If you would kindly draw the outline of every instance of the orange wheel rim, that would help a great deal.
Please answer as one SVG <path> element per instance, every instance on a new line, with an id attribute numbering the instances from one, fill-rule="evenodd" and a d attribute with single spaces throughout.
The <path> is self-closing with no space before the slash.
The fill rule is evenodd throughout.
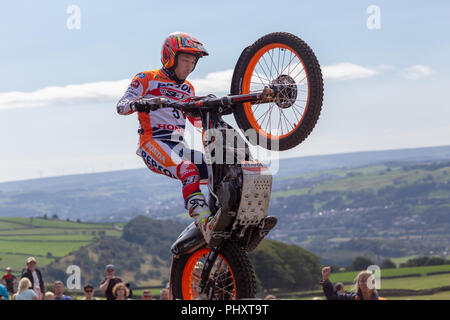
<path id="1" fill-rule="evenodd" d="M 186 263 L 183 273 L 182 278 L 182 288 L 183 300 L 194 300 L 198 295 L 196 288 L 196 286 L 199 280 L 199 276 L 201 275 L 201 268 L 196 267 L 200 260 L 208 255 L 211 249 L 202 249 L 197 251 L 190 257 Z M 233 300 L 236 299 L 236 287 L 235 278 L 233 273 L 228 263 L 220 253 L 217 260 L 221 259 L 225 264 L 227 272 L 229 272 L 233 281 Z M 194 272 L 196 272 L 196 276 L 194 276 Z"/>
<path id="2" fill-rule="evenodd" d="M 259 134 L 270 140 L 280 140 L 292 134 L 301 124 L 306 113 L 309 103 L 310 91 L 308 74 L 302 59 L 298 55 L 290 46 L 280 43 L 271 43 L 258 50 L 253 56 L 249 63 L 245 72 L 242 87 L 242 94 L 246 94 L 250 93 L 251 82 L 255 68 L 264 54 L 276 48 L 288 50 L 296 56 L 301 64 L 305 73 L 305 77 L 307 85 L 307 96 L 305 106 L 299 119 L 296 114 L 296 119 L 298 122 L 289 132 L 279 135 L 275 135 L 263 129 L 254 114 L 251 103 L 243 103 L 244 110 L 247 118 L 250 124 L 257 132 Z M 274 79 L 266 79 L 270 81 Z"/>

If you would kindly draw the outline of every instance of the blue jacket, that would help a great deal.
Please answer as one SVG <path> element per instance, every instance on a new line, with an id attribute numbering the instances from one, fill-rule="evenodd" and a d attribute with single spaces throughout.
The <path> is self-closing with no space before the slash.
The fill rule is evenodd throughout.
<path id="1" fill-rule="evenodd" d="M 5 300 L 9 300 L 9 296 L 6 288 L 3 284 L 0 284 L 0 296 L 3 296 L 4 301 Z"/>

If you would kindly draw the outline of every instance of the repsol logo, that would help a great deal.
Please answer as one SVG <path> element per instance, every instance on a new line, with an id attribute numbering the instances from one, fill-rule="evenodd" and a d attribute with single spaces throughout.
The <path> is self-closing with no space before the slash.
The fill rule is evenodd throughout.
<path id="1" fill-rule="evenodd" d="M 189 96 L 182 93 L 168 89 L 161 89 L 160 91 L 162 95 L 163 95 L 169 98 L 174 98 L 180 100 L 186 99 L 184 98 Z"/>
<path id="2" fill-rule="evenodd" d="M 151 143 L 147 143 L 146 146 L 151 153 L 161 162 L 165 163 L 166 161 L 166 157 L 152 144 Z"/>
<path id="3" fill-rule="evenodd" d="M 171 87 L 189 93 L 191 93 L 191 87 L 187 84 L 186 83 L 182 84 L 164 83 L 159 82 L 157 88 L 167 87 Z"/>
<path id="4" fill-rule="evenodd" d="M 141 150 L 141 156 L 144 160 L 149 168 L 160 173 L 175 179 L 177 179 L 169 170 L 163 167 L 148 154 L 143 150 Z"/>

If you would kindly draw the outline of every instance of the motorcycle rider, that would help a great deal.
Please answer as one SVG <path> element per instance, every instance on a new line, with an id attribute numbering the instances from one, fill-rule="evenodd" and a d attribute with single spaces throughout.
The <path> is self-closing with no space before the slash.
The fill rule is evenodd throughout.
<path id="1" fill-rule="evenodd" d="M 169 35 L 163 43 L 161 55 L 162 68 L 156 70 L 140 72 L 134 78 L 123 96 L 117 104 L 117 112 L 122 115 L 129 115 L 137 111 L 140 127 L 138 131 L 140 135 L 139 147 L 136 153 L 142 158 L 149 169 L 157 173 L 182 181 L 182 192 L 186 208 L 196 224 L 201 230 L 206 240 L 210 238 L 210 230 L 208 223 L 212 214 L 200 189 L 200 182 L 205 183 L 208 177 L 206 165 L 203 156 L 200 151 L 188 150 L 183 139 L 186 120 L 186 115 L 178 109 L 166 108 L 161 108 L 155 111 L 145 112 L 145 105 L 149 103 L 149 98 L 162 103 L 185 103 L 195 96 L 194 86 L 186 79 L 194 69 L 199 59 L 209 54 L 201 42 L 187 33 L 176 32 Z M 199 119 L 187 116 L 190 121 L 197 127 L 201 126 Z M 163 98 L 168 100 L 159 100 Z"/>

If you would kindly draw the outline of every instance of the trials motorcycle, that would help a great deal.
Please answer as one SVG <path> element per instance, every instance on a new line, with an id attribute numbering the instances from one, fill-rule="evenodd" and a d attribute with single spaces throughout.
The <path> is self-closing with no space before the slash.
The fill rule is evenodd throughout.
<path id="1" fill-rule="evenodd" d="M 194 300 L 198 299 L 219 300 L 250 299 L 256 296 L 256 285 L 255 274 L 247 254 L 255 248 L 277 223 L 276 217 L 268 216 L 268 209 L 271 192 L 272 176 L 268 167 L 252 157 L 247 141 L 272 151 L 282 151 L 290 149 L 304 141 L 314 128 L 321 112 L 323 97 L 323 81 L 320 65 L 311 48 L 301 39 L 291 33 L 278 32 L 265 35 L 243 50 L 236 64 L 232 78 L 230 95 L 218 98 L 212 95 L 193 98 L 185 104 L 171 104 L 155 103 L 149 106 L 149 111 L 164 107 L 178 109 L 191 116 L 200 117 L 204 131 L 203 140 L 208 173 L 209 208 L 214 216 L 208 225 L 212 227 L 211 238 L 206 240 L 193 222 L 179 236 L 171 248 L 172 254 L 169 291 L 171 299 Z M 245 139 L 232 127 L 223 120 L 222 116 L 233 114 L 237 124 L 244 134 Z"/>

